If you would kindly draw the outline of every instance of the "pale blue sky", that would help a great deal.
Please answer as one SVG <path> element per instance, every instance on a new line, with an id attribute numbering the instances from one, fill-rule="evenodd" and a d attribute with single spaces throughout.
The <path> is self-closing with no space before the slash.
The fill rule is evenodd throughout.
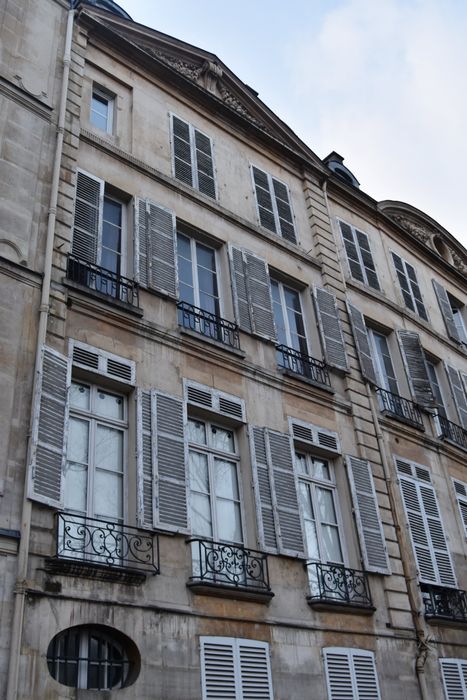
<path id="1" fill-rule="evenodd" d="M 286 3 L 275 0 L 238 0 L 234 3 L 220 0 L 175 0 L 171 3 L 154 0 L 121 0 L 120 4 L 136 21 L 215 53 L 241 79 L 259 92 L 259 97 L 281 118 L 322 158 L 334 149 L 340 153 L 361 184 L 362 189 L 377 200 L 398 199 L 410 203 L 430 215 L 467 246 L 467 2 L 463 0 L 292 0 Z"/>

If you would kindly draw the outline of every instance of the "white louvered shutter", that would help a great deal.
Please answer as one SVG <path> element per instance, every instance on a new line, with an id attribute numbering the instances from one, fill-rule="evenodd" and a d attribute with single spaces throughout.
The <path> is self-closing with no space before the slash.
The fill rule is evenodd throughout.
<path id="1" fill-rule="evenodd" d="M 435 402 L 432 390 L 424 353 L 420 340 L 419 335 L 415 332 L 403 330 L 398 330 L 397 334 L 406 371 L 411 389 L 415 400 L 421 405 L 427 407 L 433 407 Z"/>
<path id="2" fill-rule="evenodd" d="M 216 198 L 216 192 L 211 139 L 198 130 L 194 129 L 194 140 L 196 159 L 196 167 L 198 188 L 200 192 L 214 199 Z"/>
<path id="3" fill-rule="evenodd" d="M 347 470 L 351 491 L 365 569 L 369 571 L 386 574 L 390 574 L 389 560 L 387 550 L 370 463 L 366 460 L 347 455 L 346 460 Z"/>
<path id="4" fill-rule="evenodd" d="M 330 292 L 322 288 L 315 287 L 313 291 L 313 296 L 322 340 L 325 359 L 327 364 L 344 370 L 348 369 L 344 340 L 335 296 Z"/>
<path id="5" fill-rule="evenodd" d="M 328 693 L 328 700 L 381 700 L 374 657 L 373 653 L 368 650 L 340 648 L 326 648 L 323 650 Z"/>
<path id="6" fill-rule="evenodd" d="M 288 189 L 286 185 L 275 178 L 271 178 L 279 225 L 281 234 L 284 239 L 296 244 L 296 237 L 292 210 L 290 203 L 290 198 Z"/>
<path id="7" fill-rule="evenodd" d="M 242 330 L 270 339 L 275 339 L 275 329 L 269 276 L 267 263 L 261 258 L 249 252 L 230 246 L 230 262 L 231 266 L 233 299 L 237 323 Z"/>
<path id="8" fill-rule="evenodd" d="M 445 367 L 448 377 L 452 395 L 458 412 L 460 423 L 464 428 L 467 428 L 467 407 L 466 392 L 461 377 L 460 372 L 453 367 L 445 363 Z"/>
<path id="9" fill-rule="evenodd" d="M 137 390 L 137 452 L 137 504 L 138 508 L 137 517 L 139 526 L 153 529 L 155 521 L 155 481 L 156 466 L 155 435 L 151 391 Z"/>
<path id="10" fill-rule="evenodd" d="M 81 171 L 77 171 L 77 178 L 72 248 L 72 254 L 80 259 L 89 263 L 96 264 L 98 259 L 98 250 L 100 243 L 104 189 L 104 181 Z"/>
<path id="11" fill-rule="evenodd" d="M 253 328 L 252 325 L 250 310 L 250 303 L 248 294 L 247 273 L 243 251 L 230 245 L 229 250 L 229 256 L 231 271 L 232 288 L 235 316 L 238 324 L 241 329 L 247 332 L 251 333 Z"/>
<path id="12" fill-rule="evenodd" d="M 464 529 L 464 533 L 467 538 L 467 484 L 454 479 L 453 482 L 460 514 Z"/>
<path id="13" fill-rule="evenodd" d="M 260 223 L 263 227 L 278 234 L 274 212 L 272 196 L 268 174 L 252 165 L 252 170 L 257 204 Z"/>
<path id="14" fill-rule="evenodd" d="M 422 298 L 414 267 L 395 253 L 392 253 L 393 260 L 398 278 L 405 305 L 411 310 L 417 313 L 423 320 L 428 320 L 426 310 Z"/>
<path id="15" fill-rule="evenodd" d="M 172 114 L 173 153 L 174 171 L 175 178 L 193 187 L 193 176 L 192 153 L 191 142 L 190 125 Z"/>
<path id="16" fill-rule="evenodd" d="M 451 306 L 446 289 L 436 280 L 432 278 L 432 282 L 437 298 L 440 309 L 446 328 L 449 337 L 456 342 L 460 344 L 461 339 L 455 322 Z"/>
<path id="17" fill-rule="evenodd" d="M 134 202 L 134 254 L 135 280 L 144 287 L 149 287 L 149 280 L 150 269 L 149 262 L 149 250 L 147 212 L 146 200 L 137 198 Z"/>
<path id="18" fill-rule="evenodd" d="M 357 307 L 347 302 L 347 306 L 352 329 L 359 359 L 362 376 L 373 385 L 377 385 L 376 373 L 373 362 L 369 341 L 368 334 L 363 315 Z"/>
<path id="19" fill-rule="evenodd" d="M 363 283 L 367 284 L 373 288 L 379 290 L 380 288 L 373 259 L 367 234 L 353 228 L 340 220 L 340 226 L 350 270 L 352 277 Z"/>
<path id="20" fill-rule="evenodd" d="M 269 647 L 267 643 L 251 640 L 246 640 L 238 639 L 237 643 L 240 671 L 240 680 L 241 692 L 239 696 L 240 700 L 273 700 L 272 689 L 269 654 Z"/>
<path id="21" fill-rule="evenodd" d="M 29 471 L 29 498 L 59 508 L 63 506 L 63 475 L 66 457 L 68 417 L 68 397 L 71 378 L 71 364 L 68 357 L 62 355 L 50 347 L 42 346 L 40 372 L 35 406 L 32 432 Z"/>
<path id="22" fill-rule="evenodd" d="M 256 511 L 258 526 L 259 543 L 261 548 L 276 554 L 279 547 L 276 529 L 276 520 L 274 510 L 272 477 L 269 464 L 266 428 L 253 427 L 250 432 L 250 442 L 255 493 Z"/>
<path id="23" fill-rule="evenodd" d="M 467 660 L 451 658 L 442 658 L 440 662 L 443 684 L 446 700 L 465 700 L 467 697 Z"/>
<path id="24" fill-rule="evenodd" d="M 136 248 L 138 252 L 138 278 L 141 284 L 173 298 L 177 296 L 176 255 L 176 228 L 174 212 L 148 200 L 137 200 L 135 207 L 135 235 L 137 239 Z"/>

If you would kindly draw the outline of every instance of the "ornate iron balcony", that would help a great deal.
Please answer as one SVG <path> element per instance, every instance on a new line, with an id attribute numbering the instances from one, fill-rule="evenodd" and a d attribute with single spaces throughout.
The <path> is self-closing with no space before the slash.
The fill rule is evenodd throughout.
<path id="1" fill-rule="evenodd" d="M 235 349 L 240 350 L 239 330 L 237 325 L 214 314 L 201 309 L 186 302 L 180 302 L 176 305 L 179 311 L 179 322 L 183 327 L 224 344 Z"/>
<path id="2" fill-rule="evenodd" d="M 340 605 L 365 609 L 372 613 L 374 609 L 372 602 L 367 573 L 363 571 L 350 569 L 338 564 L 327 564 L 316 562 L 310 562 L 306 564 L 310 585 L 310 593 L 307 599 L 310 604 L 316 606 L 325 604 Z"/>
<path id="3" fill-rule="evenodd" d="M 134 306 L 138 306 L 139 302 L 139 288 L 137 283 L 120 275 L 88 262 L 70 254 L 68 257 L 67 270 L 67 278 L 74 282 L 128 304 Z"/>
<path id="4" fill-rule="evenodd" d="M 439 432 L 439 437 L 455 444 L 463 449 L 467 450 L 467 430 L 460 426 L 450 421 L 442 415 L 436 414 L 435 419 Z"/>
<path id="5" fill-rule="evenodd" d="M 421 584 L 422 595 L 425 607 L 425 617 L 430 618 L 458 622 L 467 623 L 467 591 L 455 589 L 427 584 Z"/>
<path id="6" fill-rule="evenodd" d="M 309 379 L 317 383 L 330 386 L 330 381 L 328 368 L 325 362 L 316 359 L 292 348 L 284 345 L 279 345 L 275 347 L 279 355 L 279 364 L 285 369 Z"/>
<path id="7" fill-rule="evenodd" d="M 423 420 L 421 412 L 417 404 L 398 395 L 381 388 L 376 389 L 380 404 L 381 411 L 390 416 L 398 419 L 423 429 Z"/>
<path id="8" fill-rule="evenodd" d="M 56 517 L 56 552 L 54 557 L 47 562 L 49 569 L 68 573 L 112 580 L 127 580 L 127 582 L 140 582 L 148 575 L 155 575 L 159 573 L 159 548 L 157 535 L 141 532 L 136 528 L 95 518 L 62 512 L 57 512 Z M 101 570 L 101 575 L 91 570 Z"/>
<path id="9" fill-rule="evenodd" d="M 191 584 L 205 583 L 212 585 L 233 587 L 254 592 L 272 595 L 269 583 L 269 577 L 267 555 L 259 551 L 248 549 L 239 545 L 228 544 L 200 539 L 191 539 L 193 574 L 189 580 Z"/>

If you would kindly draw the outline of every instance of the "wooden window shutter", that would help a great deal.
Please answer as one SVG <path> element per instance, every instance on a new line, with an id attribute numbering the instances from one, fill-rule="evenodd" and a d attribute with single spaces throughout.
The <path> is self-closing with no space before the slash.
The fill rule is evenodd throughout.
<path id="1" fill-rule="evenodd" d="M 377 385 L 376 375 L 371 352 L 367 330 L 363 315 L 358 308 L 347 302 L 347 307 L 359 359 L 362 376 L 373 385 Z"/>
<path id="2" fill-rule="evenodd" d="M 348 370 L 345 346 L 336 299 L 333 294 L 322 288 L 315 287 L 313 291 L 313 295 L 323 346 L 325 359 L 328 364 L 343 370 Z"/>
<path id="3" fill-rule="evenodd" d="M 275 339 L 275 330 L 268 267 L 266 261 L 252 253 L 231 246 L 229 251 L 231 268 L 233 297 L 237 323 L 242 330 L 270 339 Z"/>
<path id="4" fill-rule="evenodd" d="M 138 278 L 141 284 L 173 298 L 177 297 L 176 250 L 176 225 L 174 212 L 148 200 L 137 200 L 135 208 L 135 229 Z"/>
<path id="5" fill-rule="evenodd" d="M 411 310 L 415 312 L 416 311 L 414 303 L 412 297 L 409 282 L 403 262 L 401 258 L 396 254 L 392 252 L 392 256 L 399 283 L 404 301 L 405 305 Z"/>
<path id="6" fill-rule="evenodd" d="M 370 462 L 351 456 L 346 456 L 346 464 L 361 547 L 364 565 L 366 570 L 384 574 L 390 574 L 390 567 L 386 544 Z"/>
<path id="7" fill-rule="evenodd" d="M 248 293 L 247 274 L 243 251 L 230 245 L 229 250 L 229 257 L 231 270 L 232 288 L 235 316 L 238 324 L 241 329 L 250 333 L 252 332 L 252 324 L 250 312 L 250 305 Z"/>
<path id="8" fill-rule="evenodd" d="M 357 250 L 357 246 L 355 241 L 353 232 L 351 226 L 341 221 L 339 221 L 341 231 L 349 267 L 352 278 L 364 283 L 365 279 L 363 273 L 362 267 Z"/>
<path id="9" fill-rule="evenodd" d="M 467 407 L 466 392 L 464 388 L 460 372 L 451 366 L 445 363 L 446 372 L 448 377 L 452 395 L 458 412 L 460 423 L 463 427 L 467 429 Z"/>
<path id="10" fill-rule="evenodd" d="M 433 407 L 435 402 L 428 373 L 424 352 L 418 334 L 412 331 L 398 330 L 397 334 L 405 367 L 412 393 L 416 401 L 421 405 L 427 407 Z"/>
<path id="11" fill-rule="evenodd" d="M 265 428 L 253 427 L 250 431 L 250 443 L 257 519 L 258 525 L 259 544 L 261 548 L 274 553 L 278 553 L 279 545 L 279 539 L 277 530 L 273 499 L 273 478 L 270 468 L 270 460 L 268 454 L 267 433 Z"/>
<path id="12" fill-rule="evenodd" d="M 355 231 L 356 239 L 359 248 L 361 259 L 363 263 L 366 279 L 369 286 L 380 291 L 380 287 L 373 258 L 371 251 L 368 235 L 356 229 Z"/>
<path id="13" fill-rule="evenodd" d="M 451 306 L 446 289 L 436 280 L 432 278 L 432 282 L 437 298 L 440 309 L 446 328 L 449 337 L 457 343 L 461 342 L 456 324 L 455 323 Z"/>
<path id="14" fill-rule="evenodd" d="M 77 171 L 77 178 L 75 207 L 73 231 L 72 254 L 89 263 L 96 264 L 98 257 L 98 248 L 100 244 L 104 190 L 104 181 L 81 171 Z"/>
<path id="15" fill-rule="evenodd" d="M 446 700 L 464 700 L 467 696 L 467 660 L 451 658 L 441 658 L 440 663 L 443 683 Z"/>
<path id="16" fill-rule="evenodd" d="M 268 174 L 254 166 L 252 166 L 252 170 L 256 196 L 260 225 L 276 234 L 277 232 L 270 183 Z"/>
<path id="17" fill-rule="evenodd" d="M 63 475 L 66 459 L 68 416 L 68 397 L 71 378 L 71 361 L 50 347 L 42 346 L 38 383 L 38 393 L 35 399 L 29 470 L 29 498 L 59 508 L 63 505 Z"/>
<path id="18" fill-rule="evenodd" d="M 467 538 L 467 484 L 454 479 L 453 478 L 453 483 L 460 514 L 464 529 L 464 533 Z"/>
<path id="19" fill-rule="evenodd" d="M 283 238 L 293 243 L 296 243 L 296 237 L 292 210 L 290 203 L 290 195 L 287 187 L 288 186 L 272 177 L 272 182 L 276 206 L 281 234 Z"/>
<path id="20" fill-rule="evenodd" d="M 375 663 L 374 654 L 370 651 L 359 649 L 335 648 L 324 648 L 324 658 L 328 695 L 328 700 L 381 700 L 380 692 Z"/>
<path id="21" fill-rule="evenodd" d="M 193 177 L 192 154 L 191 142 L 190 125 L 172 114 L 173 153 L 174 163 L 174 172 L 175 178 L 193 187 Z"/>
<path id="22" fill-rule="evenodd" d="M 270 670 L 269 647 L 268 643 L 254 640 L 238 639 L 237 643 L 240 672 L 240 677 L 241 693 L 239 697 L 240 700 L 273 700 L 271 672 Z"/>
<path id="23" fill-rule="evenodd" d="M 137 410 L 136 434 L 137 444 L 136 456 L 137 466 L 137 514 L 139 527 L 153 528 L 155 523 L 155 479 L 156 469 L 155 432 L 151 391 L 137 390 Z"/>
<path id="24" fill-rule="evenodd" d="M 194 139 L 196 155 L 196 161 L 198 188 L 200 192 L 214 199 L 216 198 L 216 192 L 211 139 L 199 131 L 194 128 Z"/>

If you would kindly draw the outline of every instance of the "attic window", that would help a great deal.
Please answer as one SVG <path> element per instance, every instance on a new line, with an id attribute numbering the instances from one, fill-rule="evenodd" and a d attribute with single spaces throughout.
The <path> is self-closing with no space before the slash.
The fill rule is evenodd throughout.
<path id="1" fill-rule="evenodd" d="M 335 174 L 337 175 L 346 181 L 353 185 L 354 183 L 352 177 L 344 170 L 342 168 L 336 167 L 334 170 Z"/>

